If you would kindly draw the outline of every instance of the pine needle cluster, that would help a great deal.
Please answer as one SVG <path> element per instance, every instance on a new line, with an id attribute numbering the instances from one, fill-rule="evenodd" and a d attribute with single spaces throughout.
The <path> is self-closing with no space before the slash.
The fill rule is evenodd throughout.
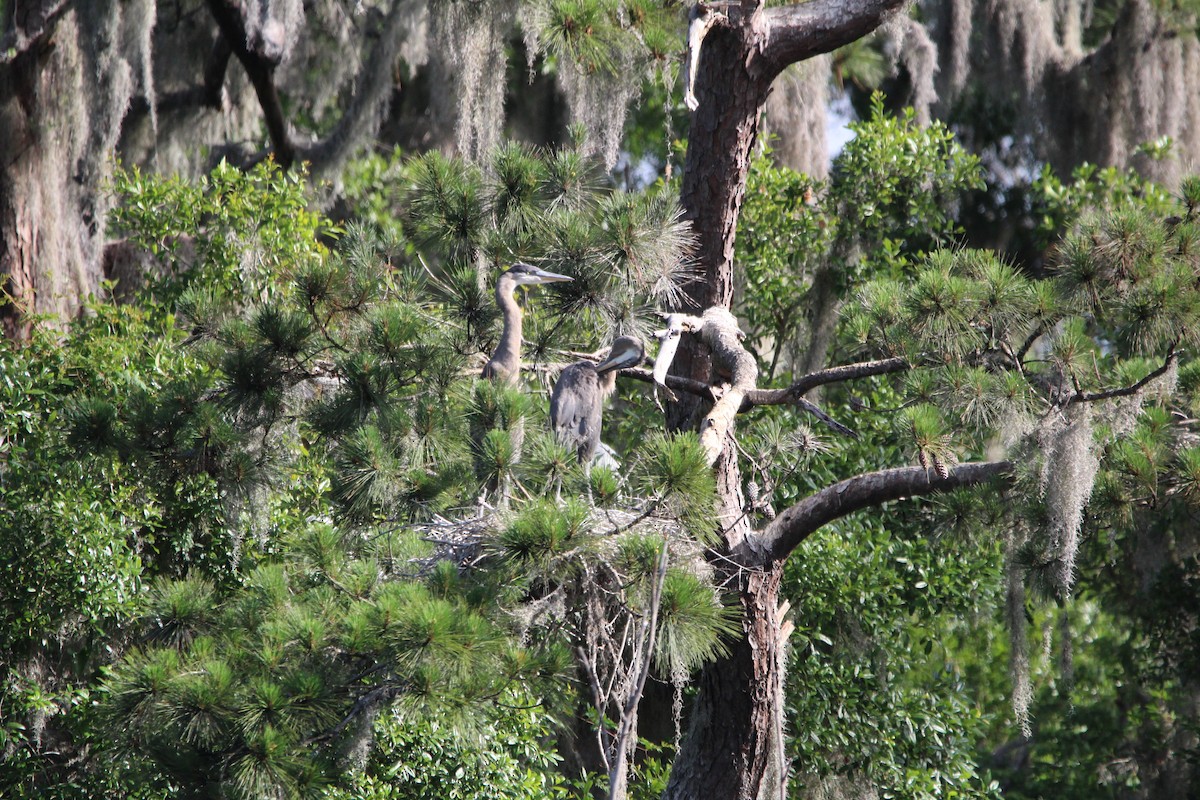
<path id="1" fill-rule="evenodd" d="M 288 559 L 252 570 L 239 591 L 217 591 L 209 581 L 194 577 L 155 585 L 143 623 L 146 643 L 117 665 L 106 685 L 110 723 L 120 745 L 141 757 L 147 755 L 179 786 L 190 786 L 202 775 L 237 797 L 304 795 L 332 780 L 342 754 L 353 746 L 356 720 L 402 698 L 410 711 L 462 720 L 520 681 L 532 687 L 540 676 L 559 672 L 559 655 L 519 651 L 499 627 L 442 582 L 395 581 L 367 551 L 356 555 L 330 525 L 316 525 L 300 534 Z"/>

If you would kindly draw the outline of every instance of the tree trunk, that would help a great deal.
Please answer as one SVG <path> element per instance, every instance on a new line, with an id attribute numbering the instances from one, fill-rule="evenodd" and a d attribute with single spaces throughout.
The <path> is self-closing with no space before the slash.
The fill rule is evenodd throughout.
<path id="1" fill-rule="evenodd" d="M 102 271 L 106 217 L 111 204 L 103 188 L 111 176 L 112 152 L 137 81 L 133 65 L 150 56 L 140 50 L 148 38 L 142 29 L 153 25 L 155 4 L 149 0 L 122 2 L 99 0 L 74 6 L 52 0 L 42 0 L 15 8 L 12 26 L 4 40 L 15 44 L 0 56 L 0 174 L 0 282 L 9 302 L 0 305 L 0 325 L 7 337 L 27 335 L 32 314 L 46 314 L 62 320 L 76 314 L 88 295 L 98 290 Z"/>
<path id="2" fill-rule="evenodd" d="M 782 686 L 784 662 L 778 636 L 777 616 L 780 569 L 730 576 L 743 612 L 744 637 L 732 643 L 729 655 L 704 667 L 685 740 L 675 762 L 664 799 L 679 800 L 707 797 L 747 800 L 781 797 L 784 785 L 782 751 Z M 698 236 L 703 279 L 690 287 L 689 295 L 696 308 L 731 307 L 733 299 L 733 267 L 736 230 L 762 108 L 771 82 L 752 76 L 745 67 L 745 55 L 753 46 L 754 26 L 715 27 L 703 43 L 695 88 L 699 105 L 692 118 L 680 201 Z M 728 447 L 715 466 L 719 496 L 719 518 L 725 542 L 716 560 L 717 567 L 750 530 L 742 510 L 741 475 L 734 449 Z M 674 362 L 674 373 L 707 383 L 715 382 L 711 354 L 698 337 L 684 337 Z M 673 429 L 694 429 L 704 409 L 689 396 L 671 407 L 669 423 Z"/>
<path id="3" fill-rule="evenodd" d="M 701 44 L 693 91 L 698 103 L 691 117 L 680 201 L 698 239 L 697 256 L 702 278 L 687 288 L 692 307 L 678 310 L 696 314 L 712 306 L 730 310 L 733 301 L 735 236 L 761 113 L 773 81 L 788 65 L 832 50 L 869 33 L 900 5 L 900 0 L 813 0 L 799 5 L 765 8 L 753 0 L 705 12 L 719 15 Z M 675 760 L 665 797 L 671 800 L 782 798 L 786 794 L 787 772 L 783 756 L 783 722 L 784 632 L 778 603 L 783 559 L 760 562 L 760 566 L 739 568 L 733 554 L 755 550 L 755 538 L 744 513 L 740 471 L 731 427 L 723 451 L 715 463 L 722 542 L 710 551 L 710 559 L 737 598 L 743 613 L 744 637 L 731 644 L 729 655 L 708 665 L 702 673 L 687 735 Z M 708 384 L 720 383 L 707 347 L 695 336 L 684 336 L 674 359 L 671 373 Z M 670 404 L 667 422 L 671 430 L 694 430 L 705 412 L 698 400 L 687 395 Z"/>
<path id="4" fill-rule="evenodd" d="M 686 740 L 673 767 L 664 800 L 689 800 L 706 797 L 734 800 L 779 800 L 785 796 L 787 773 L 784 759 L 782 698 L 786 653 L 780 632 L 779 595 L 782 567 L 777 565 L 766 570 L 746 571 L 736 578 L 740 589 L 744 636 L 732 644 L 728 655 L 707 665 L 702 672 Z"/>
<path id="5" fill-rule="evenodd" d="M 714 306 L 730 309 L 733 297 L 733 264 L 736 229 L 759 123 L 759 116 L 770 82 L 755 79 L 746 69 L 744 55 L 752 46 L 750 25 L 714 27 L 703 42 L 695 86 L 699 106 L 692 115 L 680 201 L 687 219 L 691 220 L 698 242 L 697 259 L 702 270 L 701 279 L 687 286 L 691 312 Z M 672 373 L 706 383 L 710 382 L 712 365 L 707 349 L 695 336 L 683 339 L 673 362 Z M 700 403 L 689 395 L 671 406 L 668 424 L 674 430 L 695 429 Z"/>

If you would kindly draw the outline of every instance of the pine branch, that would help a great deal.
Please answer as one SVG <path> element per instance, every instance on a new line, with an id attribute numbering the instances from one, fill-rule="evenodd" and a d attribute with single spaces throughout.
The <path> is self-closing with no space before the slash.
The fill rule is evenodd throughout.
<path id="1" fill-rule="evenodd" d="M 400 687 L 391 685 L 383 685 L 370 690 L 361 696 L 355 701 L 350 710 L 340 721 L 328 729 L 307 738 L 300 743 L 306 745 L 328 740 L 340 734 L 355 718 L 361 714 L 369 712 L 395 699 L 402 691 Z"/>
<path id="2" fill-rule="evenodd" d="M 858 436 L 854 430 L 838 422 L 812 402 L 801 397 L 794 400 L 795 405 L 816 418 L 834 432 L 857 440 Z"/>
<path id="3" fill-rule="evenodd" d="M 861 362 L 837 366 L 804 375 L 789 387 L 781 389 L 753 389 L 746 392 L 740 411 L 745 412 L 756 406 L 796 404 L 799 397 L 819 386 L 890 373 L 906 371 L 912 367 L 904 358 L 896 357 L 877 361 Z M 696 380 L 668 374 L 664 382 L 669 388 L 682 391 L 713 402 L 717 399 L 712 386 Z M 620 370 L 620 375 L 644 382 L 653 382 L 654 378 L 650 371 L 642 368 Z"/>
<path id="4" fill-rule="evenodd" d="M 911 368 L 907 360 L 899 357 L 880 360 L 841 365 L 810 373 L 801 377 L 790 386 L 784 389 L 757 389 L 747 393 L 744 411 L 756 405 L 773 405 L 792 404 L 809 391 L 819 386 L 879 375 L 905 371 Z"/>
<path id="5" fill-rule="evenodd" d="M 856 511 L 907 497 L 923 496 L 998 480 L 1011 479 L 1015 464 L 1008 461 L 969 463 L 956 466 L 943 478 L 936 471 L 915 466 L 889 469 L 859 475 L 829 486 L 797 503 L 781 513 L 764 529 L 746 540 L 734 557 L 745 566 L 764 566 L 784 559 L 811 534 L 830 522 Z"/>
<path id="6" fill-rule="evenodd" d="M 703 382 L 675 375 L 666 375 L 664 381 L 665 385 L 671 389 L 681 391 L 712 402 L 716 401 L 716 395 L 712 386 Z M 650 369 L 638 368 L 621 369 L 618 375 L 647 383 L 654 383 L 655 379 Z"/>
<path id="7" fill-rule="evenodd" d="M 783 389 L 751 389 L 743 393 L 738 413 L 745 413 L 757 406 L 776 405 L 793 405 L 809 413 L 838 434 L 857 438 L 857 434 L 850 428 L 838 422 L 817 406 L 801 396 L 811 389 L 822 385 L 907 370 L 911 367 L 905 359 L 897 357 L 883 360 L 842 365 L 811 373 L 802 377 L 791 386 Z M 685 392 L 715 404 L 719 396 L 712 385 L 680 376 L 666 375 L 664 381 L 667 388 Z M 620 370 L 620 375 L 644 382 L 653 383 L 655 379 L 651 371 L 641 368 Z"/>
<path id="8" fill-rule="evenodd" d="M 1016 360 L 1018 365 L 1023 362 L 1026 355 L 1036 341 L 1043 335 L 1044 331 L 1043 326 L 1039 324 L 1033 330 L 1016 353 Z"/>
<path id="9" fill-rule="evenodd" d="M 776 75 L 790 65 L 836 49 L 859 39 L 875 30 L 888 18 L 906 5 L 906 0 L 812 0 L 811 2 L 767 8 L 760 11 L 767 30 L 762 40 L 760 60 L 764 72 L 771 76 Z"/>

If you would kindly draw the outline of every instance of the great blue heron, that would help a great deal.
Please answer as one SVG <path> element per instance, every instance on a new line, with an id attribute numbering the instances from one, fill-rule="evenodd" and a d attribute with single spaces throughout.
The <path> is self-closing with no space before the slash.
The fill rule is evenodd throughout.
<path id="1" fill-rule="evenodd" d="M 623 336 L 615 340 L 607 358 L 597 365 L 587 360 L 576 362 L 563 370 L 552 392 L 550 409 L 551 425 L 559 442 L 574 451 L 580 464 L 589 465 L 600 442 L 603 402 L 614 389 L 617 370 L 638 365 L 644 357 L 643 343 L 635 337 Z"/>
<path id="2" fill-rule="evenodd" d="M 519 379 L 521 362 L 520 353 L 522 338 L 522 312 L 514 296 L 515 287 L 522 285 L 534 285 L 555 282 L 572 281 L 571 277 L 546 271 L 523 262 L 516 262 L 498 278 L 495 291 L 496 303 L 503 316 L 503 327 L 500 340 L 491 358 L 485 365 L 481 373 L 482 377 L 508 385 L 516 385 Z"/>

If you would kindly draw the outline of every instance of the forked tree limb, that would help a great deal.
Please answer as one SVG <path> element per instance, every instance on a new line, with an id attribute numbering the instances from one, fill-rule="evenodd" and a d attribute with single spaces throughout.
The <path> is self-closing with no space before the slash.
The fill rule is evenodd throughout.
<path id="1" fill-rule="evenodd" d="M 817 386 L 906 370 L 911 367 L 904 358 L 892 358 L 881 360 L 842 365 L 807 374 L 788 387 L 781 389 L 765 389 L 753 388 L 742 392 L 738 413 L 744 413 L 757 406 L 780 405 L 793 405 L 811 414 L 839 434 L 851 436 L 855 435 L 851 429 L 834 420 L 816 405 L 804 399 L 803 394 Z M 662 377 L 664 385 L 673 390 L 682 391 L 716 404 L 723 394 L 717 388 L 703 382 L 680 376 L 666 375 Z M 656 382 L 656 376 L 648 370 L 639 368 L 621 370 L 621 375 L 645 382 Z"/>
<path id="2" fill-rule="evenodd" d="M 392 88 L 392 68 L 414 7 L 399 0 L 393 3 L 382 23 L 382 29 L 360 75 L 354 97 L 334 129 L 319 142 L 302 146 L 295 141 L 284 112 L 276 81 L 276 70 L 283 57 L 283 44 L 277 32 L 251 31 L 243 4 L 235 0 L 207 0 L 207 5 L 219 28 L 219 36 L 205 70 L 202 96 L 209 105 L 221 102 L 225 68 L 231 53 L 242 64 L 255 90 L 264 117 L 276 163 L 287 170 L 300 159 L 312 161 L 314 174 L 339 168 L 354 146 L 376 130 L 385 110 Z"/>
<path id="3" fill-rule="evenodd" d="M 1089 393 L 1080 390 L 1068 397 L 1067 402 L 1095 402 L 1114 398 L 1131 396 L 1139 392 L 1154 380 L 1166 373 L 1178 356 L 1177 341 L 1170 346 L 1162 365 L 1149 373 L 1135 383 L 1128 386 Z"/>
<path id="4" fill-rule="evenodd" d="M 232 51 L 244 68 L 257 95 L 271 141 L 276 163 L 288 170 L 296 159 L 296 148 L 291 136 L 275 80 L 275 73 L 283 54 L 282 49 L 260 36 L 251 36 L 247 23 L 244 5 L 234 0 L 207 0 L 207 7 L 219 27 L 221 36 L 228 42 Z"/>

